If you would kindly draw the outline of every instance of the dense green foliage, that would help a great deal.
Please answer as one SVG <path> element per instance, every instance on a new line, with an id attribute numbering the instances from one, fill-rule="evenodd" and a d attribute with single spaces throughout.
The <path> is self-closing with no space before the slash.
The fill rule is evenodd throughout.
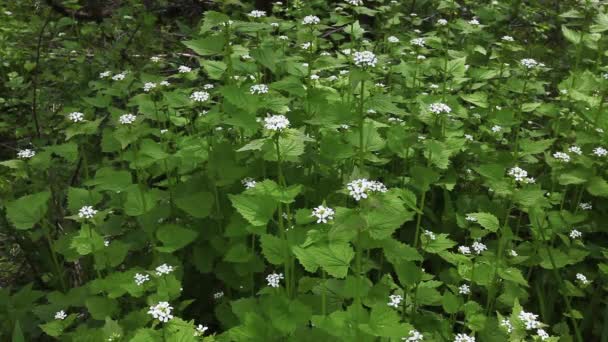
<path id="1" fill-rule="evenodd" d="M 600 1 L 350 0 L 342 2 L 286 0 L 282 3 L 223 1 L 8 1 L 0 5 L 0 198 L 0 341 L 429 341 L 608 341 L 608 202 L 607 149 L 608 112 L 604 105 L 608 91 L 608 66 L 604 66 L 608 10 Z"/>

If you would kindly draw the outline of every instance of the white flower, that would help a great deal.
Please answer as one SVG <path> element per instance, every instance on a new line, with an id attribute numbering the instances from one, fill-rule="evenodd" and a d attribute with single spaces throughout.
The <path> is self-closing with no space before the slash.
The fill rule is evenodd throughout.
<path id="1" fill-rule="evenodd" d="M 514 40 L 514 38 L 510 36 L 506 35 L 502 37 L 501 40 L 509 42 L 513 42 Z"/>
<path id="2" fill-rule="evenodd" d="M 157 319 L 161 322 L 167 322 L 173 318 L 174 317 L 171 313 L 173 309 L 173 308 L 168 302 L 164 301 L 162 301 L 155 305 L 150 307 L 148 314 L 152 315 L 155 319 Z"/>
<path id="3" fill-rule="evenodd" d="M 400 42 L 399 38 L 398 38 L 394 36 L 389 36 L 387 39 L 388 42 L 391 43 L 398 43 Z"/>
<path id="4" fill-rule="evenodd" d="M 498 125 L 493 125 L 495 126 L 491 127 L 491 131 L 494 133 L 498 133 L 498 132 L 502 131 L 502 127 Z"/>
<path id="5" fill-rule="evenodd" d="M 269 286 L 275 288 L 279 287 L 280 285 L 280 280 L 283 279 L 284 279 L 284 277 L 282 273 L 271 273 L 273 274 L 269 274 L 266 278 L 268 285 Z"/>
<path id="6" fill-rule="evenodd" d="M 279 23 L 275 22 L 271 22 L 273 23 L 270 23 L 270 26 L 274 28 L 276 28 L 280 26 Z"/>
<path id="7" fill-rule="evenodd" d="M 535 68 L 539 66 L 539 64 L 536 60 L 528 58 L 524 59 L 521 59 L 520 62 L 521 65 L 526 68 L 529 69 Z"/>
<path id="8" fill-rule="evenodd" d="M 577 239 L 582 237 L 582 233 L 579 231 L 575 229 L 572 229 L 569 234 L 570 238 L 573 239 Z"/>
<path id="9" fill-rule="evenodd" d="M 541 323 L 537 320 L 538 316 L 532 313 L 528 313 L 522 310 L 519 314 L 518 316 L 519 318 L 525 325 L 526 330 L 528 330 L 540 328 Z"/>
<path id="10" fill-rule="evenodd" d="M 448 21 L 445 19 L 442 18 L 437 20 L 437 25 L 442 26 L 444 26 L 448 24 Z"/>
<path id="11" fill-rule="evenodd" d="M 68 114 L 68 119 L 73 122 L 82 122 L 84 119 L 84 114 L 80 112 L 72 112 Z"/>
<path id="12" fill-rule="evenodd" d="M 105 71 L 100 73 L 99 74 L 99 78 L 101 78 L 101 79 L 109 77 L 111 74 L 111 72 L 109 71 Z"/>
<path id="13" fill-rule="evenodd" d="M 178 68 L 178 72 L 181 73 L 188 73 L 192 71 L 193 70 L 189 67 L 184 65 L 180 65 Z"/>
<path id="14" fill-rule="evenodd" d="M 268 93 L 269 89 L 267 85 L 263 84 L 255 84 L 250 87 L 250 93 L 253 94 L 264 94 Z"/>
<path id="15" fill-rule="evenodd" d="M 163 86 L 169 86 L 170 84 L 168 81 L 164 80 L 160 82 L 160 85 Z"/>
<path id="16" fill-rule="evenodd" d="M 165 263 L 157 267 L 156 268 L 156 275 L 159 276 L 166 275 L 164 274 L 169 274 L 174 271 L 174 267 Z"/>
<path id="17" fill-rule="evenodd" d="M 34 150 L 28 149 L 22 149 L 17 152 L 17 157 L 21 159 L 28 159 L 33 157 L 37 154 L 36 153 Z"/>
<path id="18" fill-rule="evenodd" d="M 593 154 L 599 157 L 603 157 L 607 155 L 608 154 L 608 150 L 602 147 L 597 147 L 593 149 Z"/>
<path id="19" fill-rule="evenodd" d="M 248 177 L 248 178 L 243 179 L 241 182 L 247 190 L 248 189 L 255 187 L 257 183 L 254 179 Z"/>
<path id="20" fill-rule="evenodd" d="M 64 310 L 59 310 L 61 311 L 56 312 L 54 318 L 58 320 L 63 320 L 68 317 Z"/>
<path id="21" fill-rule="evenodd" d="M 94 217 L 97 213 L 99 211 L 95 210 L 92 206 L 84 206 L 79 209 L 79 211 L 78 216 L 81 218 L 90 219 Z"/>
<path id="22" fill-rule="evenodd" d="M 157 84 L 153 82 L 146 82 L 143 87 L 144 92 L 148 92 L 157 87 Z"/>
<path id="23" fill-rule="evenodd" d="M 354 62 L 356 66 L 363 67 L 375 67 L 377 62 L 377 58 L 373 52 L 369 51 L 361 51 L 359 52 L 354 52 L 353 57 Z"/>
<path id="24" fill-rule="evenodd" d="M 266 15 L 266 11 L 256 10 L 252 10 L 251 12 L 247 14 L 250 17 L 254 18 L 258 18 L 265 17 Z"/>
<path id="25" fill-rule="evenodd" d="M 431 240 L 435 240 L 436 239 L 436 235 L 432 232 L 428 230 L 424 230 L 423 233 L 426 236 Z"/>
<path id="26" fill-rule="evenodd" d="M 576 279 L 582 283 L 584 285 L 588 284 L 589 282 L 586 276 L 580 273 L 577 273 L 576 275 Z"/>
<path id="27" fill-rule="evenodd" d="M 402 338 L 402 341 L 411 342 L 419 342 L 423 341 L 424 336 L 418 331 L 414 329 L 409 331 L 409 335 L 407 338 L 405 337 Z"/>
<path id="28" fill-rule="evenodd" d="M 452 109 L 447 105 L 443 103 L 437 102 L 438 103 L 433 103 L 428 106 L 428 110 L 432 113 L 438 115 L 443 113 L 447 114 L 451 113 Z"/>
<path id="29" fill-rule="evenodd" d="M 245 54 L 241 55 L 241 57 L 243 60 L 247 60 L 251 59 L 251 56 L 248 54 Z M 239 76 L 234 76 L 236 80 L 237 79 L 238 79 Z"/>
<path id="30" fill-rule="evenodd" d="M 112 75 L 112 80 L 117 81 L 125 80 L 123 79 L 126 77 L 126 73 L 124 72 L 117 74 L 113 76 Z"/>
<path id="31" fill-rule="evenodd" d="M 469 214 L 468 213 L 465 217 L 465 220 L 472 222 L 476 222 L 478 221 L 477 218 Z"/>
<path id="32" fill-rule="evenodd" d="M 312 216 L 313 216 L 317 218 L 317 223 L 327 223 L 328 220 L 333 220 L 335 213 L 335 211 L 331 208 L 321 205 L 313 209 Z"/>
<path id="33" fill-rule="evenodd" d="M 400 305 L 403 299 L 404 298 L 400 295 L 394 295 L 394 294 L 389 296 L 389 301 L 388 306 L 395 307 L 393 308 L 398 308 Z"/>
<path id="34" fill-rule="evenodd" d="M 125 125 L 131 124 L 136 121 L 137 117 L 134 115 L 130 113 L 126 113 L 128 114 L 124 114 L 119 117 L 119 123 Z"/>
<path id="35" fill-rule="evenodd" d="M 541 340 L 545 340 L 549 338 L 550 337 L 548 333 L 543 329 L 538 329 L 537 331 L 537 335 L 539 336 Z"/>
<path id="36" fill-rule="evenodd" d="M 568 152 L 573 153 L 577 155 L 581 155 L 582 153 L 582 151 L 580 147 L 575 145 L 568 147 Z"/>
<path id="37" fill-rule="evenodd" d="M 591 203 L 587 203 L 583 202 L 585 203 L 580 203 L 579 206 L 582 210 L 592 210 L 592 208 L 593 208 Z"/>
<path id="38" fill-rule="evenodd" d="M 300 47 L 304 50 L 308 50 L 313 44 L 312 42 L 306 42 L 300 45 Z"/>
<path id="39" fill-rule="evenodd" d="M 104 239 L 104 245 L 105 247 L 109 247 L 111 241 L 106 239 L 105 241 Z"/>
<path id="40" fill-rule="evenodd" d="M 310 77 L 311 80 L 318 80 L 320 77 L 316 74 L 312 74 Z"/>
<path id="41" fill-rule="evenodd" d="M 512 248 L 510 251 L 511 252 L 509 252 L 512 257 L 517 257 L 518 255 L 517 251 L 513 250 Z"/>
<path id="42" fill-rule="evenodd" d="M 565 162 L 565 163 L 569 162 L 571 158 L 570 157 L 569 155 L 563 152 L 556 152 L 553 154 L 553 158 L 557 159 L 558 161 Z"/>
<path id="43" fill-rule="evenodd" d="M 156 63 L 160 62 L 161 60 L 162 59 L 158 56 L 154 56 L 150 57 L 151 62 Z"/>
<path id="44" fill-rule="evenodd" d="M 215 86 L 212 84 L 205 84 L 203 87 L 203 89 L 208 90 L 213 89 Z"/>
<path id="45" fill-rule="evenodd" d="M 280 40 L 288 40 L 289 38 L 288 36 L 282 35 L 278 37 Z"/>
<path id="46" fill-rule="evenodd" d="M 508 171 L 508 175 L 512 177 L 518 182 L 525 182 L 526 178 L 528 175 L 527 171 L 524 170 L 518 167 L 513 167 Z"/>
<path id="47" fill-rule="evenodd" d="M 468 255 L 471 254 L 471 251 L 469 247 L 467 246 L 459 246 L 458 249 L 459 252 L 464 255 Z"/>
<path id="48" fill-rule="evenodd" d="M 213 297 L 215 298 L 213 299 L 217 299 L 215 300 L 222 298 L 224 296 L 224 292 L 223 291 L 219 291 L 219 292 L 214 293 Z"/>
<path id="49" fill-rule="evenodd" d="M 194 336 L 198 337 L 199 336 L 203 336 L 208 329 L 209 329 L 208 327 L 201 324 L 198 324 L 195 331 Z"/>
<path id="50" fill-rule="evenodd" d="M 427 58 L 423 55 L 418 55 L 417 58 L 417 60 L 424 60 Z"/>
<path id="51" fill-rule="evenodd" d="M 480 254 L 487 249 L 486 245 L 480 242 L 476 241 L 471 246 L 475 253 L 479 255 Z"/>
<path id="52" fill-rule="evenodd" d="M 361 0 L 344 0 L 351 5 L 356 6 L 361 6 L 363 5 L 363 1 Z"/>
<path id="53" fill-rule="evenodd" d="M 305 17 L 304 18 L 302 22 L 303 25 L 315 25 L 320 23 L 320 21 L 319 17 L 313 15 L 309 15 Z"/>
<path id="54" fill-rule="evenodd" d="M 435 84 L 431 84 L 430 83 L 429 88 L 434 89 L 438 89 L 439 87 L 439 85 Z"/>
<path id="55" fill-rule="evenodd" d="M 190 99 L 195 102 L 205 102 L 209 100 L 210 96 L 208 92 L 204 91 L 196 91 L 191 94 Z"/>
<path id="56" fill-rule="evenodd" d="M 478 20 L 474 18 L 475 19 L 471 19 L 471 20 L 467 22 L 471 25 L 472 25 L 476 26 L 480 24 Z"/>
<path id="57" fill-rule="evenodd" d="M 474 141 L 474 140 L 473 136 L 469 134 L 465 134 L 464 136 L 466 140 L 470 141 Z"/>
<path id="58" fill-rule="evenodd" d="M 500 325 L 506 329 L 508 333 L 511 333 L 513 331 L 513 327 L 509 319 L 505 318 L 501 321 Z"/>
<path id="59" fill-rule="evenodd" d="M 347 184 L 347 188 L 349 191 L 349 195 L 353 197 L 357 201 L 363 198 L 364 199 L 368 197 L 368 193 L 373 192 L 386 192 L 387 190 L 386 186 L 380 182 L 376 181 L 370 181 L 367 179 L 357 179 Z"/>
<path id="60" fill-rule="evenodd" d="M 140 286 L 144 284 L 146 282 L 150 280 L 150 278 L 148 274 L 146 274 L 136 273 L 134 277 L 134 278 L 136 285 Z"/>
<path id="61" fill-rule="evenodd" d="M 288 128 L 290 124 L 289 120 L 283 115 L 273 115 L 265 118 L 264 119 L 264 128 L 268 130 L 275 131 L 281 131 L 284 129 Z"/>
<path id="62" fill-rule="evenodd" d="M 415 38 L 411 40 L 410 39 L 410 43 L 415 46 L 422 47 L 426 46 L 425 45 L 425 39 L 423 38 Z"/>
<path id="63" fill-rule="evenodd" d="M 457 289 L 459 290 L 459 294 L 467 295 L 471 293 L 470 288 L 467 284 L 463 284 Z"/>
<path id="64" fill-rule="evenodd" d="M 454 341 L 452 342 L 474 342 L 476 341 L 474 336 L 469 336 L 465 334 L 460 333 L 456 335 Z"/>

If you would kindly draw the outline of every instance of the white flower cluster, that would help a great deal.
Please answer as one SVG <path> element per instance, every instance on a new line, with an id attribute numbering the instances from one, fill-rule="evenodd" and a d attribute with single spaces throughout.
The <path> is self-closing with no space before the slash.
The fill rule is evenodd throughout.
<path id="1" fill-rule="evenodd" d="M 519 314 L 518 316 L 520 320 L 524 323 L 526 330 L 536 329 L 540 328 L 541 324 L 542 323 L 537 320 L 538 319 L 538 315 L 531 313 L 526 312 L 522 310 Z"/>
<path id="2" fill-rule="evenodd" d="M 371 181 L 367 179 L 357 179 L 347 184 L 347 188 L 349 191 L 349 195 L 353 197 L 357 201 L 367 198 L 370 192 L 381 192 L 383 193 L 387 191 L 386 186 L 380 182 L 376 181 Z"/>
<path id="3" fill-rule="evenodd" d="M 436 236 L 433 232 L 428 230 L 424 230 L 423 233 L 426 236 L 431 240 L 436 240 Z"/>
<path id="4" fill-rule="evenodd" d="M 513 331 L 513 327 L 509 319 L 505 318 L 501 321 L 500 325 L 506 329 L 508 333 L 511 333 Z"/>
<path id="5" fill-rule="evenodd" d="M 594 155 L 599 157 L 603 157 L 607 155 L 608 155 L 608 150 L 602 147 L 597 147 L 593 149 L 593 153 Z"/>
<path id="6" fill-rule="evenodd" d="M 269 116 L 264 119 L 264 128 L 268 130 L 275 131 L 281 131 L 289 127 L 290 123 L 288 119 L 283 115 L 271 115 L 273 116 Z"/>
<path id="7" fill-rule="evenodd" d="M 528 69 L 532 69 L 538 67 L 539 65 L 539 64 L 536 60 L 528 58 L 526 58 L 520 60 L 520 64 L 524 67 Z"/>
<path id="8" fill-rule="evenodd" d="M 54 316 L 55 319 L 59 320 L 63 320 L 68 317 L 64 310 L 59 310 L 61 311 L 56 312 Z"/>
<path id="9" fill-rule="evenodd" d="M 251 12 L 247 14 L 249 17 L 256 18 L 261 18 L 266 16 L 266 11 L 258 10 L 252 10 Z"/>
<path id="10" fill-rule="evenodd" d="M 146 82 L 143 87 L 144 92 L 149 92 L 157 87 L 157 84 L 153 82 Z"/>
<path id="11" fill-rule="evenodd" d="M 327 223 L 328 220 L 333 220 L 335 213 L 335 211 L 331 208 L 321 205 L 313 209 L 312 216 L 313 216 L 317 218 L 317 223 Z"/>
<path id="12" fill-rule="evenodd" d="M 572 229 L 569 234 L 570 238 L 573 239 L 577 239 L 582 237 L 582 233 L 579 231 L 575 229 Z"/>
<path id="13" fill-rule="evenodd" d="M 173 308 L 169 303 L 165 301 L 161 301 L 155 305 L 151 306 L 148 312 L 148 314 L 152 315 L 155 319 L 157 319 L 161 322 L 167 322 L 173 318 L 172 312 Z"/>
<path id="14" fill-rule="evenodd" d="M 400 42 L 399 38 L 398 38 L 394 36 L 389 36 L 387 39 L 388 42 L 391 43 L 398 43 Z"/>
<path id="15" fill-rule="evenodd" d="M 567 163 L 568 162 L 572 159 L 570 157 L 567 153 L 561 152 L 555 152 L 552 157 L 561 162 Z"/>
<path id="16" fill-rule="evenodd" d="M 119 123 L 125 125 L 131 124 L 136 121 L 137 117 L 134 115 L 130 113 L 126 113 L 128 114 L 124 114 L 119 117 Z"/>
<path id="17" fill-rule="evenodd" d="M 84 114 L 80 112 L 72 112 L 68 114 L 68 119 L 73 122 L 82 122 L 84 119 Z"/>
<path id="18" fill-rule="evenodd" d="M 582 283 L 584 285 L 588 284 L 589 282 L 589 281 L 586 276 L 581 273 L 577 273 L 576 275 L 576 279 Z"/>
<path id="19" fill-rule="evenodd" d="M 436 114 L 437 115 L 444 113 L 448 114 L 451 113 L 452 109 L 447 105 L 443 103 L 437 102 L 438 103 L 433 103 L 429 105 L 428 110 L 432 113 Z"/>
<path id="20" fill-rule="evenodd" d="M 405 337 L 402 338 L 402 341 L 411 342 L 419 342 L 423 341 L 424 337 L 420 332 L 414 329 L 409 331 L 409 335 L 407 338 Z"/>
<path id="21" fill-rule="evenodd" d="M 537 329 L 537 334 L 540 338 L 540 339 L 544 341 L 550 337 L 548 333 L 543 329 Z"/>
<path id="22" fill-rule="evenodd" d="M 111 77 L 111 79 L 115 81 L 119 81 L 124 80 L 126 76 L 126 72 L 121 72 L 123 73 L 119 73 Z"/>
<path id="23" fill-rule="evenodd" d="M 426 46 L 425 45 L 425 39 L 423 38 L 415 38 L 411 40 L 410 39 L 410 43 L 415 46 L 422 47 Z"/>
<path id="24" fill-rule="evenodd" d="M 184 65 L 180 65 L 178 68 L 178 72 L 181 73 L 188 73 L 192 71 L 193 70 L 189 67 Z"/>
<path id="25" fill-rule="evenodd" d="M 79 209 L 78 216 L 81 218 L 90 219 L 94 217 L 97 213 L 99 211 L 95 210 L 92 206 L 84 206 Z"/>
<path id="26" fill-rule="evenodd" d="M 254 179 L 248 177 L 248 178 L 243 179 L 241 182 L 246 189 L 249 189 L 255 187 L 257 183 Z"/>
<path id="27" fill-rule="evenodd" d="M 150 280 L 150 278 L 148 274 L 135 273 L 134 280 L 136 284 L 136 285 L 140 286 L 144 284 L 146 282 Z"/>
<path id="28" fill-rule="evenodd" d="M 573 153 L 577 155 L 582 155 L 582 151 L 580 147 L 575 145 L 568 147 L 568 152 Z"/>
<path id="29" fill-rule="evenodd" d="M 444 26 L 448 24 L 448 21 L 445 19 L 442 18 L 437 20 L 437 25 L 442 26 Z"/>
<path id="30" fill-rule="evenodd" d="M 465 334 L 460 333 L 456 335 L 454 341 L 452 342 L 475 342 L 476 340 L 474 336 L 469 336 Z"/>
<path id="31" fill-rule="evenodd" d="M 479 255 L 480 254 L 484 251 L 487 250 L 487 246 L 484 244 L 478 241 L 475 241 L 471 246 L 471 247 L 475 252 L 475 253 Z"/>
<path id="32" fill-rule="evenodd" d="M 480 25 L 479 21 L 478 20 L 474 18 L 474 19 L 469 20 L 468 22 L 470 25 L 474 25 L 475 26 Z"/>
<path id="33" fill-rule="evenodd" d="M 495 125 L 491 127 L 491 131 L 494 133 L 498 133 L 498 132 L 502 131 L 502 127 L 498 125 Z"/>
<path id="34" fill-rule="evenodd" d="M 159 56 L 152 56 L 151 58 L 150 56 L 150 61 L 154 63 L 159 63 L 161 61 L 161 57 Z"/>
<path id="35" fill-rule="evenodd" d="M 581 203 L 580 202 L 579 207 L 583 210 L 592 210 L 593 207 L 591 203 L 585 202 Z"/>
<path id="36" fill-rule="evenodd" d="M 195 102 L 206 102 L 210 97 L 209 93 L 205 91 L 196 91 L 191 94 L 190 99 Z"/>
<path id="37" fill-rule="evenodd" d="M 465 217 L 465 220 L 472 222 L 477 222 L 478 220 L 477 218 L 471 215 L 467 214 Z"/>
<path id="38" fill-rule="evenodd" d="M 111 71 L 107 71 L 106 69 L 106 71 L 99 73 L 99 78 L 101 78 L 101 79 L 109 77 L 111 75 Z"/>
<path id="39" fill-rule="evenodd" d="M 363 0 L 344 0 L 351 5 L 356 6 L 362 6 L 363 4 Z"/>
<path id="40" fill-rule="evenodd" d="M 209 329 L 208 327 L 201 324 L 198 324 L 196 328 L 196 330 L 194 334 L 195 337 L 203 336 L 208 329 Z"/>
<path id="41" fill-rule="evenodd" d="M 17 157 L 21 159 L 28 159 L 33 157 L 37 154 L 36 153 L 34 150 L 28 149 L 22 149 L 17 152 Z"/>
<path id="42" fill-rule="evenodd" d="M 471 291 L 469 286 L 467 284 L 463 284 L 458 288 L 459 294 L 467 295 L 470 294 Z"/>
<path id="43" fill-rule="evenodd" d="M 263 84 L 255 84 L 250 87 L 250 93 L 253 94 L 264 94 L 268 93 L 269 89 L 267 85 Z"/>
<path id="44" fill-rule="evenodd" d="M 353 60 L 356 66 L 363 67 L 375 67 L 377 62 L 377 58 L 375 54 L 373 52 L 369 51 L 362 51 L 358 52 L 354 52 L 353 56 Z"/>
<path id="45" fill-rule="evenodd" d="M 281 278 L 282 279 L 284 279 L 284 277 L 282 273 L 271 273 L 273 274 L 269 274 L 266 278 L 268 286 L 275 288 L 279 287 Z"/>
<path id="46" fill-rule="evenodd" d="M 508 175 L 514 178 L 516 182 L 530 183 L 534 183 L 535 182 L 534 178 L 528 177 L 528 172 L 518 167 L 513 167 L 508 171 Z"/>
<path id="47" fill-rule="evenodd" d="M 173 266 L 169 265 L 165 263 L 155 268 L 157 277 L 158 276 L 161 276 L 166 274 L 170 274 L 174 270 Z"/>
<path id="48" fill-rule="evenodd" d="M 319 17 L 313 15 L 309 15 L 305 17 L 304 16 L 302 23 L 304 25 L 315 25 L 320 23 L 320 21 Z"/>
<path id="49" fill-rule="evenodd" d="M 459 252 L 464 255 L 470 255 L 471 253 L 471 251 L 469 247 L 467 246 L 459 246 L 458 249 Z"/>
<path id="50" fill-rule="evenodd" d="M 501 40 L 508 42 L 513 42 L 514 40 L 514 38 L 510 36 L 506 35 L 502 37 Z"/>
<path id="51" fill-rule="evenodd" d="M 390 295 L 389 298 L 388 306 L 390 306 L 394 308 L 398 308 L 403 300 L 403 297 L 400 295 L 396 295 L 392 294 L 394 295 Z"/>

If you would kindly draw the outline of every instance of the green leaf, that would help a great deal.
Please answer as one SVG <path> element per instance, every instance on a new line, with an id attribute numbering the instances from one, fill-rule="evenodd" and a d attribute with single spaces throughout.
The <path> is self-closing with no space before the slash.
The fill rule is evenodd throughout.
<path id="1" fill-rule="evenodd" d="M 286 254 L 288 250 L 287 244 L 284 240 L 272 235 L 264 234 L 260 237 L 262 252 L 267 260 L 272 264 L 276 265 L 280 265 L 284 263 Z"/>
<path id="2" fill-rule="evenodd" d="M 139 186 L 135 185 L 127 191 L 126 200 L 124 203 L 124 209 L 126 214 L 130 216 L 137 216 L 142 215 L 150 211 L 155 208 L 158 200 L 160 199 L 158 193 L 153 191 L 142 190 Z"/>
<path id="3" fill-rule="evenodd" d="M 466 215 L 469 216 L 476 218 L 478 223 L 483 227 L 488 230 L 492 232 L 497 232 L 500 227 L 500 225 L 498 219 L 493 215 L 489 213 L 479 212 L 477 213 L 471 213 Z"/>
<path id="4" fill-rule="evenodd" d="M 251 224 L 255 226 L 265 226 L 274 214 L 277 204 L 270 196 L 253 196 L 242 194 L 238 195 L 227 195 L 231 201 L 234 208 Z"/>
<path id="5" fill-rule="evenodd" d="M 90 191 L 86 189 L 70 187 L 68 190 L 68 208 L 71 212 L 75 213 L 83 206 L 89 205 L 90 206 L 94 206 L 99 203 L 102 199 L 102 195 L 95 191 Z"/>
<path id="6" fill-rule="evenodd" d="M 184 194 L 183 192 L 177 194 L 175 198 L 175 205 L 179 208 L 183 210 L 190 215 L 196 218 L 204 218 L 209 216 L 213 207 L 215 201 L 213 195 L 209 192 L 202 191 L 194 193 L 189 193 Z"/>
<path id="7" fill-rule="evenodd" d="M 563 32 L 565 38 L 570 42 L 574 44 L 579 44 L 581 41 L 582 35 L 578 32 L 570 29 L 563 25 L 561 26 L 562 34 Z"/>
<path id="8" fill-rule="evenodd" d="M 220 80 L 222 77 L 227 68 L 227 66 L 224 62 L 218 61 L 206 60 L 202 62 L 202 65 L 209 78 L 215 80 Z"/>
<path id="9" fill-rule="evenodd" d="M 498 274 L 502 279 L 516 283 L 527 287 L 528 283 L 524 277 L 519 269 L 511 267 L 505 269 L 501 268 L 498 268 Z"/>
<path id="10" fill-rule="evenodd" d="M 269 47 L 265 47 L 261 48 L 258 48 L 251 51 L 250 56 L 257 62 L 269 69 L 275 74 L 276 71 L 278 56 L 276 52 L 273 48 Z"/>
<path id="11" fill-rule="evenodd" d="M 403 202 L 398 196 L 396 192 L 390 191 L 390 192 L 373 197 L 369 202 L 370 205 L 369 210 L 366 210 L 364 216 L 366 220 L 369 234 L 373 238 L 379 240 L 385 239 L 389 237 L 404 223 L 414 217 L 414 212 L 405 209 Z"/>
<path id="12" fill-rule="evenodd" d="M 196 39 L 196 40 L 183 41 L 182 43 L 186 46 L 191 49 L 195 52 L 200 55 L 207 56 L 214 55 L 222 53 L 226 42 L 224 36 L 211 36 L 209 37 Z"/>
<path id="13" fill-rule="evenodd" d="M 477 106 L 483 108 L 488 108 L 488 105 L 487 94 L 482 92 L 475 92 L 477 93 L 467 94 L 463 94 L 459 96 L 464 100 Z"/>
<path id="14" fill-rule="evenodd" d="M 337 278 L 344 278 L 349 270 L 350 262 L 353 258 L 355 253 L 350 245 L 346 244 L 331 244 L 326 246 L 318 247 L 314 246 L 310 248 L 312 253 L 315 255 L 315 259 L 319 266 L 325 270 L 330 275 Z"/>
<path id="15" fill-rule="evenodd" d="M 71 242 L 70 247 L 74 249 L 81 255 L 87 255 L 105 249 L 104 241 L 103 237 L 99 234 L 87 224 L 84 224 L 79 231 L 78 235 L 74 236 Z"/>
<path id="16" fill-rule="evenodd" d="M 176 224 L 167 224 L 159 227 L 156 233 L 158 240 L 162 242 L 164 246 L 156 247 L 158 251 L 166 253 L 171 253 L 175 251 L 183 248 L 195 240 L 198 235 L 196 231 L 186 228 Z"/>
<path id="17" fill-rule="evenodd" d="M 362 330 L 374 336 L 390 338 L 397 340 L 403 338 L 411 328 L 410 324 L 400 323 L 400 317 L 397 311 L 386 305 L 379 304 L 372 307 L 368 324 L 361 324 L 360 326 Z"/>
<path id="18" fill-rule="evenodd" d="M 591 178 L 586 188 L 589 193 L 594 196 L 604 197 L 608 197 L 608 184 L 605 180 L 600 177 L 595 177 Z"/>
<path id="19" fill-rule="evenodd" d="M 19 320 L 18 319 L 15 323 L 13 330 L 11 342 L 25 342 L 25 338 L 22 331 Z"/>
<path id="20" fill-rule="evenodd" d="M 96 173 L 94 178 L 85 184 L 92 186 L 95 186 L 97 190 L 102 191 L 107 191 L 120 192 L 125 190 L 132 185 L 132 177 L 130 172 L 125 170 L 116 170 L 110 167 L 103 167 L 98 169 Z"/>
<path id="21" fill-rule="evenodd" d="M 44 217 L 48 209 L 48 202 L 50 198 L 50 192 L 45 191 L 30 195 L 27 195 L 6 204 L 7 217 L 12 222 L 16 229 L 23 230 L 30 229 Z"/>
<path id="22" fill-rule="evenodd" d="M 118 312 L 119 310 L 118 302 L 114 299 L 98 296 L 94 296 L 87 299 L 85 303 L 87 308 L 93 319 L 100 320 L 104 320 L 108 317 L 110 317 Z"/>

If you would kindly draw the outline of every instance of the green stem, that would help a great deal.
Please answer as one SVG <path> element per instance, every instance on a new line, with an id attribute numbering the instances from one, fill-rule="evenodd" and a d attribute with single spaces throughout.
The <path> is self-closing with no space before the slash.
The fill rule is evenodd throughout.
<path id="1" fill-rule="evenodd" d="M 363 80 L 361 81 L 360 92 L 359 115 L 359 168 L 362 169 L 364 162 L 364 122 L 365 118 L 363 110 L 364 104 L 364 87 L 365 81 Z"/>

